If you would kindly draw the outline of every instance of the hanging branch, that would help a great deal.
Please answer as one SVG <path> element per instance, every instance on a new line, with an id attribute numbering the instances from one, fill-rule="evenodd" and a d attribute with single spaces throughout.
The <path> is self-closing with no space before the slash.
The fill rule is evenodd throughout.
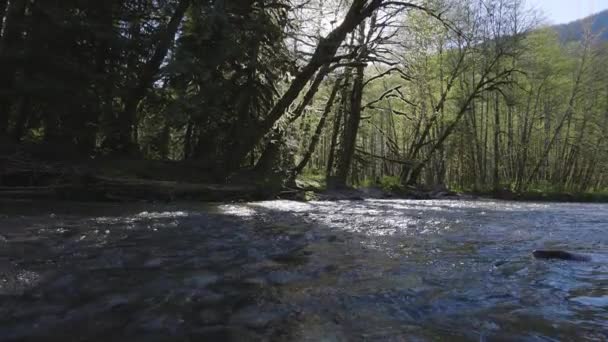
<path id="1" fill-rule="evenodd" d="M 394 87 L 384 92 L 379 98 L 368 103 L 362 107 L 362 110 L 364 110 L 368 108 L 372 108 L 374 104 L 375 104 L 383 100 L 393 92 L 403 87 L 400 85 L 395 87 Z"/>
<path id="2" fill-rule="evenodd" d="M 366 81 L 364 82 L 363 86 L 365 87 L 372 82 L 376 80 L 384 77 L 394 72 L 399 73 L 403 78 L 407 80 L 413 79 L 399 68 L 397 67 L 393 67 L 377 75 L 370 78 Z"/>

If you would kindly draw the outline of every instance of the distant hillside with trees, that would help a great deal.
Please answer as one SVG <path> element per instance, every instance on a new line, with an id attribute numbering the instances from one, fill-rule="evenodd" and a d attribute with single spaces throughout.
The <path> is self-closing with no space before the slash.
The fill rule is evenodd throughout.
<path id="1" fill-rule="evenodd" d="M 601 41 L 608 41 L 608 10 L 603 11 L 582 19 L 565 24 L 557 25 L 553 27 L 559 34 L 560 38 L 564 41 L 575 41 L 583 39 L 586 26 L 591 25 L 592 33 L 598 34 Z"/>

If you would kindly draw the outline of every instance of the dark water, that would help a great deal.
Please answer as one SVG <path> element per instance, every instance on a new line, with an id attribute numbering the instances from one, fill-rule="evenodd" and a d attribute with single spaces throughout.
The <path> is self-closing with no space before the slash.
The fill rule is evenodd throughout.
<path id="1" fill-rule="evenodd" d="M 355 202 L 322 202 L 302 203 L 282 201 L 227 205 L 199 205 L 190 203 L 167 205 L 83 205 L 60 203 L 0 203 L 0 341 L 60 340 L 67 341 L 232 341 L 608 341 L 608 205 L 578 204 L 541 204 L 481 201 L 416 201 L 370 200 Z M 592 256 L 592 262 L 540 261 L 531 259 L 531 251 L 538 248 L 564 249 Z"/>

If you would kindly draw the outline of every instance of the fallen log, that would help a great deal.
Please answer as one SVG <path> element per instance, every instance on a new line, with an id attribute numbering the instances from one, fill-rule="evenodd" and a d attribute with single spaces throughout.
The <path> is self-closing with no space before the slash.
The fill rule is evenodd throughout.
<path id="1" fill-rule="evenodd" d="M 0 187 L 0 197 L 11 199 L 49 199 L 54 198 L 66 200 L 93 201 L 116 201 L 153 200 L 169 201 L 178 200 L 225 201 L 244 199 L 250 200 L 259 199 L 261 195 L 256 187 L 252 185 L 235 185 L 184 183 L 178 182 L 131 179 L 123 179 L 89 176 L 86 182 L 76 178 L 73 183 L 45 186 L 38 186 Z"/>

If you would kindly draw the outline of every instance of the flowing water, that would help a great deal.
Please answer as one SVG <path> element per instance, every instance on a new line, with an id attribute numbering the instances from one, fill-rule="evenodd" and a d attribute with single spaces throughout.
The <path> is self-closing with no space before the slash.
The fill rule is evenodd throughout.
<path id="1" fill-rule="evenodd" d="M 0 341 L 62 340 L 67 341 L 268 341 L 608 341 L 608 205 L 519 203 L 495 201 L 447 201 L 367 200 L 305 203 L 285 201 L 208 205 L 188 203 L 166 205 L 148 204 L 119 205 L 52 203 L 0 203 Z M 591 262 L 533 260 L 531 251 L 541 248 L 562 249 L 591 256 Z"/>

